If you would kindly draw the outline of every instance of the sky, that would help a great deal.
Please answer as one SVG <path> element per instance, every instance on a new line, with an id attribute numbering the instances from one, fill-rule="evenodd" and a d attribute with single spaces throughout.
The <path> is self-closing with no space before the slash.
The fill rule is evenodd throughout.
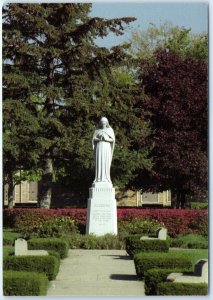
<path id="1" fill-rule="evenodd" d="M 105 18 L 109 19 L 113 18 L 128 17 L 135 17 L 138 19 L 131 23 L 128 29 L 126 29 L 124 35 L 118 37 L 113 34 L 109 34 L 108 36 L 103 39 L 99 38 L 96 42 L 101 46 L 110 47 L 118 44 L 128 40 L 131 31 L 136 29 L 145 30 L 150 26 L 150 23 L 154 24 L 157 26 L 167 21 L 171 22 L 175 25 L 189 29 L 190 27 L 192 33 L 208 33 L 208 3 L 199 3 L 185 2 L 173 3 L 175 2 L 165 3 L 139 3 L 135 2 L 129 3 L 110 3 L 93 3 L 92 7 L 91 16 L 96 16 Z"/>

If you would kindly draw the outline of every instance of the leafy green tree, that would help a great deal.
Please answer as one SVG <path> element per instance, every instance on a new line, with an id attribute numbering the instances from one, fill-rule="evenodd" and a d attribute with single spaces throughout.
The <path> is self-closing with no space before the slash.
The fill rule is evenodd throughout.
<path id="1" fill-rule="evenodd" d="M 182 58 L 190 57 L 207 60 L 208 58 L 208 37 L 206 33 L 198 34 L 192 34 L 191 29 L 187 29 L 183 27 L 175 26 L 170 22 L 165 22 L 158 27 L 152 23 L 147 30 L 137 30 L 133 31 L 130 39 L 131 45 L 131 52 L 134 56 L 144 60 L 148 61 L 154 57 L 154 52 L 158 49 L 168 49 L 179 54 Z"/>
<path id="2" fill-rule="evenodd" d="M 113 70 L 131 63 L 130 57 L 127 53 L 127 45 L 113 47 L 112 49 L 97 46 L 94 40 L 98 37 L 104 38 L 110 32 L 119 35 L 123 33 L 124 25 L 134 21 L 134 17 L 107 20 L 99 17 L 92 18 L 88 16 L 92 5 L 84 3 L 43 4 L 11 4 L 3 6 L 3 49 L 4 115 L 7 103 L 9 107 L 14 103 L 22 106 L 29 118 L 30 125 L 23 126 L 17 122 L 18 114 L 14 113 L 13 117 L 19 132 L 17 136 L 17 143 L 10 139 L 5 143 L 4 160 L 8 160 L 7 148 L 11 148 L 11 158 L 14 162 L 14 171 L 20 166 L 28 172 L 42 170 L 42 188 L 40 200 L 40 207 L 50 207 L 51 201 L 52 181 L 57 180 L 85 194 L 93 175 L 93 160 L 91 148 L 91 139 L 94 127 L 102 115 L 109 116 L 109 120 L 116 133 L 117 145 L 115 152 L 112 172 L 116 183 L 124 186 L 133 176 L 133 172 L 139 164 L 148 168 L 150 164 L 146 157 L 147 149 L 138 149 L 139 142 L 146 134 L 147 126 L 131 99 L 132 87 L 131 83 L 120 82 Z M 12 119 L 9 115 L 4 121 L 5 133 L 8 129 L 13 131 Z M 21 154 L 21 142 L 18 135 L 28 141 L 24 150 L 24 160 Z M 10 169 L 5 168 L 5 176 L 12 178 Z M 35 119 L 37 126 L 32 125 Z"/>

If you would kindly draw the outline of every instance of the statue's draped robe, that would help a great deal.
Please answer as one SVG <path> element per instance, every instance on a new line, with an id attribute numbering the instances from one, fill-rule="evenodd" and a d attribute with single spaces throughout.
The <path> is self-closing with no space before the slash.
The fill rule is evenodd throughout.
<path id="1" fill-rule="evenodd" d="M 110 169 L 114 148 L 115 142 L 115 138 L 113 129 L 110 127 L 108 128 L 95 130 L 92 141 L 95 160 L 95 178 L 94 182 L 111 182 L 110 173 Z M 112 139 L 110 142 L 102 140 L 103 141 L 95 141 L 95 139 L 99 134 L 103 134 L 104 136 L 109 137 Z"/>

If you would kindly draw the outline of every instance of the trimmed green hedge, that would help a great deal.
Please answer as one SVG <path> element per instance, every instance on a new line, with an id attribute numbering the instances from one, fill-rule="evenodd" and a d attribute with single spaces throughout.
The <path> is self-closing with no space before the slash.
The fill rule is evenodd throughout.
<path id="1" fill-rule="evenodd" d="M 159 283 L 157 287 L 157 295 L 170 295 L 179 296 L 183 295 L 187 296 L 196 295 L 196 296 L 201 295 L 207 295 L 208 293 L 208 288 L 207 284 L 203 283 L 193 283 L 165 282 L 161 282 L 163 283 Z"/>
<path id="2" fill-rule="evenodd" d="M 149 240 L 140 240 L 141 236 L 142 235 L 128 235 L 126 239 L 126 250 L 129 255 L 133 258 L 134 255 L 140 252 L 168 252 L 169 250 L 169 243 L 165 240 L 151 239 Z"/>
<path id="3" fill-rule="evenodd" d="M 182 269 L 178 268 L 174 269 L 158 269 L 154 268 L 156 269 L 149 269 L 149 270 L 145 272 L 144 283 L 145 281 L 145 294 L 148 295 L 157 295 L 157 285 L 162 282 L 166 281 L 167 278 L 170 273 L 178 273 L 189 272 L 193 272 L 192 268 L 186 269 L 188 268 Z"/>
<path id="4" fill-rule="evenodd" d="M 61 238 L 35 238 L 33 239 L 28 240 L 28 249 L 31 250 L 43 249 L 44 250 L 53 250 L 59 253 L 61 259 L 67 257 L 69 248 L 68 245 L 68 243 Z"/>
<path id="5" fill-rule="evenodd" d="M 134 262 L 137 275 L 139 279 L 143 279 L 146 271 L 150 269 L 156 268 L 167 269 L 174 269 L 179 268 L 183 269 L 184 268 L 188 269 L 192 268 L 192 263 L 190 259 L 191 258 L 185 257 L 185 253 L 178 253 L 170 252 L 166 253 L 155 252 L 151 253 L 139 253 L 135 255 L 134 256 Z"/>
<path id="6" fill-rule="evenodd" d="M 55 279 L 59 269 L 60 261 L 59 259 L 54 256 L 49 255 L 43 256 L 26 256 L 22 255 L 24 256 L 9 256 L 4 259 L 3 264 L 3 268 L 4 270 L 25 271 L 44 273 L 46 274 L 49 280 L 51 280 Z"/>
<path id="7" fill-rule="evenodd" d="M 4 296 L 37 296 L 46 295 L 47 291 L 48 284 L 48 280 L 45 274 L 41 274 L 33 272 L 8 271 L 4 271 L 3 274 L 3 292 Z"/>

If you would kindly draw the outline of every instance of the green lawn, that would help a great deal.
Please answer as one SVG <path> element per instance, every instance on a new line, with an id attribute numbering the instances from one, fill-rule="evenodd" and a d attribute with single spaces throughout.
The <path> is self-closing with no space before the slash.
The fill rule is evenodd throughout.
<path id="1" fill-rule="evenodd" d="M 5 258 L 9 255 L 14 253 L 14 247 L 12 246 L 3 246 L 3 258 Z"/>
<path id="2" fill-rule="evenodd" d="M 4 228 L 3 231 L 3 245 L 13 246 L 15 239 L 19 238 L 20 236 L 21 238 L 21 234 L 17 232 L 15 232 L 11 229 L 8 229 Z"/>
<path id="3" fill-rule="evenodd" d="M 176 238 L 169 238 L 170 247 L 174 247 L 174 248 L 178 247 L 182 248 L 199 249 L 208 249 L 208 238 L 201 235 L 193 234 L 187 234 L 189 235 L 181 236 L 180 236 Z"/>
<path id="4" fill-rule="evenodd" d="M 208 259 L 208 249 L 179 249 L 181 250 L 173 249 L 172 248 L 168 251 L 176 253 L 184 253 L 186 257 L 187 257 L 192 261 L 193 265 L 198 261 L 196 260 L 203 259 Z"/>

